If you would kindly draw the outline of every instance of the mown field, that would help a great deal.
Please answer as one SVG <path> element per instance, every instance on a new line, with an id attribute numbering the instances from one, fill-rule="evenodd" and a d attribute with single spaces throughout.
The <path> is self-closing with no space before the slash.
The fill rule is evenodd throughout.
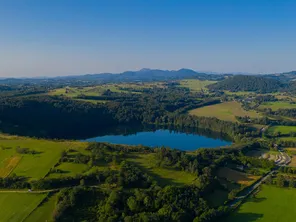
<path id="1" fill-rule="evenodd" d="M 280 134 L 286 135 L 290 134 L 292 132 L 296 132 L 296 126 L 271 126 L 273 127 L 269 127 L 267 132 L 271 134 L 278 133 L 282 133 Z"/>
<path id="2" fill-rule="evenodd" d="M 181 87 L 189 88 L 192 91 L 199 91 L 203 90 L 207 91 L 207 90 L 206 86 L 212 84 L 216 82 L 214 81 L 205 80 L 203 81 L 195 79 L 184 79 L 186 80 L 182 80 L 179 82 Z"/>
<path id="3" fill-rule="evenodd" d="M 63 151 L 72 148 L 84 150 L 85 143 L 71 142 L 58 142 L 43 140 L 31 139 L 27 139 L 19 137 L 21 138 L 16 138 L 0 139 L 0 177 L 6 177 L 12 174 L 16 174 L 18 176 L 23 176 L 27 177 L 31 179 L 38 179 L 42 178 L 47 175 L 49 171 L 59 160 Z M 21 153 L 17 152 L 17 148 L 27 148 L 30 152 L 34 151 L 36 154 L 28 153 Z"/>
<path id="4" fill-rule="evenodd" d="M 274 112 L 275 111 L 279 109 L 291 109 L 296 108 L 296 104 L 288 102 L 289 101 L 279 101 L 275 102 L 268 102 L 262 103 L 259 107 L 259 109 L 271 108 Z"/>
<path id="5" fill-rule="evenodd" d="M 260 114 L 254 111 L 247 111 L 243 109 L 239 103 L 235 101 L 230 101 L 232 102 L 225 102 L 218 104 L 203 107 L 192 110 L 188 113 L 191 115 L 202 116 L 211 117 L 215 117 L 222 120 L 234 122 L 237 122 L 235 116 L 249 116 L 253 118 L 259 118 Z"/>
<path id="6" fill-rule="evenodd" d="M 24 221 L 25 222 L 51 222 L 53 221 L 52 217 L 55 206 L 56 200 L 57 200 L 56 196 L 57 196 L 55 193 L 54 195 L 50 195 L 43 200 L 42 204 L 41 204 L 36 208 L 31 213 Z"/>
<path id="7" fill-rule="evenodd" d="M 0 221 L 7 222 L 17 222 L 24 221 L 28 216 L 41 202 L 46 196 L 48 194 L 41 194 L 21 193 L 0 193 Z"/>
<path id="8" fill-rule="evenodd" d="M 237 211 L 233 213 L 227 218 L 226 222 L 248 222 L 252 221 L 253 222 L 257 221 L 264 222 L 291 222 L 295 221 L 296 216 L 295 205 L 296 193 L 296 189 L 280 188 L 269 186 L 264 185 L 261 191 L 257 194 L 255 198 L 249 198 L 246 202 L 241 205 Z"/>

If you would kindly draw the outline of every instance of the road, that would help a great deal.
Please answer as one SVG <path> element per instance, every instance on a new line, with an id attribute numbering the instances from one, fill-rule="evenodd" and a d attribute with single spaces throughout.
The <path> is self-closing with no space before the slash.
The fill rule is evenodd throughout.
<path id="1" fill-rule="evenodd" d="M 23 193 L 40 194 L 45 193 L 56 192 L 64 188 L 69 188 L 78 187 L 76 184 L 75 186 L 63 187 L 54 189 L 42 190 L 0 190 L 0 193 Z M 87 187 L 94 188 L 98 188 L 101 186 L 95 185 L 91 185 L 93 186 L 85 186 Z"/>
<path id="2" fill-rule="evenodd" d="M 60 189 L 56 189 L 44 190 L 38 190 L 34 191 L 30 190 L 32 191 L 26 190 L 0 190 L 0 193 L 28 193 L 39 194 L 44 193 L 55 192 L 61 189 L 60 187 Z"/>
<path id="3" fill-rule="evenodd" d="M 252 185 L 246 189 L 244 190 L 242 195 L 237 197 L 232 201 L 227 204 L 227 205 L 231 207 L 235 207 L 239 202 L 244 200 L 245 199 L 257 189 L 267 178 L 273 174 L 275 174 L 277 170 L 276 169 L 270 171 L 260 179 Z M 291 161 L 291 159 L 289 155 L 282 151 L 278 151 L 281 153 L 281 157 L 280 160 L 275 162 L 278 167 L 288 165 Z"/>
<path id="4" fill-rule="evenodd" d="M 237 203 L 245 199 L 246 198 L 256 190 L 269 176 L 275 173 L 275 170 L 271 170 L 273 171 L 268 172 L 266 175 L 261 178 L 256 182 L 252 185 L 246 189 L 244 190 L 242 195 L 237 197 L 232 201 L 229 204 L 228 202 L 228 206 L 232 207 L 236 206 Z"/>

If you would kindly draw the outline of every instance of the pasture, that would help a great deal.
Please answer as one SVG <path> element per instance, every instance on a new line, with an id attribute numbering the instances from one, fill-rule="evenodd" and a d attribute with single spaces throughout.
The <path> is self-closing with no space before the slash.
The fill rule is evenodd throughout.
<path id="1" fill-rule="evenodd" d="M 291 109 L 296 108 L 296 103 L 292 102 L 284 101 L 278 101 L 274 102 L 268 102 L 262 103 L 259 107 L 259 109 L 271 108 L 274 112 L 275 111 L 279 109 Z"/>
<path id="2" fill-rule="evenodd" d="M 261 177 L 259 176 L 249 175 L 245 173 L 240 172 L 226 167 L 223 167 L 219 169 L 217 173 L 218 177 L 223 178 L 229 181 L 239 184 L 243 186 L 248 186 L 250 185 L 258 179 Z"/>
<path id="3" fill-rule="evenodd" d="M 269 127 L 267 131 L 270 135 L 271 134 L 279 133 L 283 135 L 288 135 L 292 132 L 295 132 L 296 134 L 296 126 L 271 126 L 273 127 Z"/>
<path id="4" fill-rule="evenodd" d="M 85 146 L 85 143 L 69 142 L 58 142 L 45 140 L 29 139 L 25 139 L 21 138 L 5 139 L 0 139 L 0 176 L 5 177 L 13 173 L 19 176 L 23 176 L 27 177 L 31 179 L 38 179 L 42 178 L 47 175 L 49 171 L 59 160 L 63 151 L 70 148 L 74 148 L 83 150 Z M 22 148 L 26 148 L 30 151 L 34 151 L 34 154 L 30 153 L 21 153 L 17 152 L 17 147 Z"/>
<path id="5" fill-rule="evenodd" d="M 235 101 L 230 101 L 232 102 L 225 102 L 218 104 L 203 107 L 192 110 L 188 113 L 191 115 L 201 116 L 210 117 L 215 117 L 222 120 L 226 121 L 237 122 L 237 120 L 234 116 L 248 116 L 252 118 L 259 118 L 260 114 L 254 111 L 247 111 L 243 109 L 239 103 Z"/>
<path id="6" fill-rule="evenodd" d="M 41 205 L 36 208 L 35 209 L 24 221 L 25 222 L 43 222 L 47 221 L 48 222 L 52 222 L 53 220 L 52 218 L 55 205 L 57 199 L 56 196 L 57 196 L 55 193 L 54 195 L 50 195 L 44 199 Z"/>
<path id="7" fill-rule="evenodd" d="M 63 162 L 54 169 L 60 170 L 59 171 L 59 173 L 50 173 L 49 177 L 52 178 L 57 178 L 65 176 L 69 176 L 73 177 L 77 175 L 77 174 L 81 174 L 87 170 L 88 166 L 85 164 L 73 163 L 67 162 Z"/>
<path id="8" fill-rule="evenodd" d="M 206 86 L 212 84 L 216 82 L 217 81 L 213 81 L 205 80 L 204 81 L 195 79 L 184 79 L 186 80 L 182 80 L 179 82 L 181 87 L 189 88 L 190 90 L 194 92 L 195 91 L 200 91 L 202 90 L 207 91 L 207 90 Z"/>
<path id="9" fill-rule="evenodd" d="M 0 193 L 0 221 L 7 222 L 5 221 L 14 222 L 24 221 L 28 216 L 43 200 L 47 195 L 48 194 L 44 194 L 14 193 Z"/>
<path id="10" fill-rule="evenodd" d="M 196 178 L 194 175 L 184 171 L 175 170 L 171 168 L 169 169 L 165 168 L 157 167 L 154 159 L 154 153 L 149 153 L 151 154 L 134 154 L 129 156 L 127 160 L 133 163 L 134 163 L 149 175 L 153 177 L 161 186 L 170 185 L 177 185 L 192 184 L 193 182 Z"/>
<path id="11" fill-rule="evenodd" d="M 254 222 L 258 221 L 263 222 L 290 222 L 295 221 L 296 213 L 295 209 L 296 189 L 279 188 L 272 186 L 268 186 L 264 185 L 261 191 L 257 194 L 255 198 L 250 197 L 240 206 L 238 210 L 231 214 L 225 221 L 228 222 L 238 222 L 236 221 L 245 222 Z"/>

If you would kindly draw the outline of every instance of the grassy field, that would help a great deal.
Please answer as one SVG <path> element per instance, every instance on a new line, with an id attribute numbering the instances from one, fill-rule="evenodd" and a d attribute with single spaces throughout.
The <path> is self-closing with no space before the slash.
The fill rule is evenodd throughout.
<path id="1" fill-rule="evenodd" d="M 203 107 L 195 109 L 190 111 L 189 114 L 198 116 L 215 117 L 222 120 L 228 121 L 237 122 L 235 116 L 249 116 L 253 118 L 257 118 L 261 115 L 254 111 L 245 111 L 238 102 L 234 101 L 230 101 L 232 102 L 226 102 L 218 104 Z"/>
<path id="2" fill-rule="evenodd" d="M 22 158 L 22 156 L 20 156 L 14 155 L 16 156 L 12 156 L 4 159 L 1 163 L 0 173 L 0 177 L 2 177 L 4 178 L 10 175 L 11 173 L 16 167 Z"/>
<path id="3" fill-rule="evenodd" d="M 76 176 L 77 174 L 81 174 L 85 171 L 87 170 L 88 166 L 86 164 L 72 163 L 71 163 L 66 162 L 62 163 L 58 166 L 55 168 L 61 170 L 62 173 L 52 173 L 48 176 L 51 178 L 57 178 L 67 176 Z"/>
<path id="4" fill-rule="evenodd" d="M 39 204 L 45 198 L 47 194 L 38 194 L 16 193 L 0 193 L 0 221 L 7 222 L 19 222 L 24 220 Z"/>
<path id="5" fill-rule="evenodd" d="M 56 195 L 51 195 L 38 207 L 23 221 L 26 222 L 51 222 L 53 221 L 52 217 L 55 206 L 56 200 Z"/>
<path id="6" fill-rule="evenodd" d="M 211 81 L 205 80 L 203 81 L 195 79 L 187 79 L 185 80 L 181 80 L 180 82 L 180 86 L 183 87 L 188 88 L 192 91 L 199 91 L 203 90 L 207 91 L 207 90 L 206 86 L 211 84 L 215 83 L 215 81 Z"/>
<path id="7" fill-rule="evenodd" d="M 271 126 L 273 127 L 269 127 L 267 132 L 271 134 L 277 133 L 279 132 L 284 135 L 284 134 L 286 135 L 290 133 L 291 132 L 296 132 L 296 126 Z"/>
<path id="8" fill-rule="evenodd" d="M 274 111 L 280 109 L 289 109 L 296 108 L 296 104 L 291 103 L 287 101 L 278 101 L 276 102 L 268 102 L 264 103 L 259 106 L 259 109 L 270 108 Z"/>
<path id="9" fill-rule="evenodd" d="M 230 222 L 248 222 L 252 221 L 253 222 L 257 221 L 264 222 L 291 222 L 295 221 L 296 216 L 295 205 L 296 193 L 296 189 L 292 189 L 280 188 L 269 186 L 263 186 L 263 189 L 257 194 L 256 198 L 250 198 L 235 212 L 228 217 L 225 221 Z"/>
<path id="10" fill-rule="evenodd" d="M 21 138 L 0 139 L 0 176 L 3 177 L 7 176 L 12 173 L 14 173 L 19 176 L 23 176 L 28 177 L 32 179 L 36 179 L 43 178 L 49 171 L 59 160 L 61 156 L 62 151 L 70 148 L 74 148 L 78 149 L 83 150 L 85 146 L 85 143 L 71 142 L 58 142 L 42 140 L 30 139 L 26 139 L 19 137 Z M 21 154 L 16 152 L 16 147 L 27 148 L 32 151 L 36 151 L 36 154 Z"/>
<path id="11" fill-rule="evenodd" d="M 248 186 L 252 184 L 255 181 L 260 178 L 260 176 L 248 175 L 244 173 L 232 169 L 225 167 L 223 167 L 219 169 L 217 174 L 218 174 L 219 177 L 227 179 L 229 181 L 231 181 L 244 186 Z"/>
<path id="12" fill-rule="evenodd" d="M 155 154 L 151 153 L 153 154 L 139 154 L 131 155 L 128 159 L 128 161 L 135 163 L 146 172 L 156 180 L 160 184 L 158 185 L 164 186 L 169 184 L 172 185 L 172 184 L 177 185 L 191 184 L 196 178 L 195 176 L 187 172 L 157 167 L 155 166 L 154 157 Z"/>

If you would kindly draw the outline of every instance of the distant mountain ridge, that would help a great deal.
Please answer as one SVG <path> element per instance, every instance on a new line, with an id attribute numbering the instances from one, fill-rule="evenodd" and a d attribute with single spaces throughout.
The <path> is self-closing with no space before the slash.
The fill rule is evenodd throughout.
<path id="1" fill-rule="evenodd" d="M 24 78 L 0 78 L 0 84 L 42 84 L 46 85 L 49 84 L 62 85 L 73 84 L 73 83 L 78 85 L 89 84 L 117 83 L 122 82 L 141 82 L 164 81 L 168 81 L 192 78 L 196 79 L 205 80 L 222 80 L 227 77 L 235 76 L 239 75 L 254 76 L 273 79 L 278 80 L 282 82 L 287 82 L 291 81 L 296 80 L 296 71 L 286 72 L 278 74 L 253 74 L 231 73 L 222 73 L 204 72 L 200 72 L 189 69 L 184 68 L 177 70 L 168 70 L 154 69 L 144 68 L 137 71 L 127 71 L 120 73 L 111 73 L 89 74 L 70 76 L 46 77 Z"/>
<path id="2" fill-rule="evenodd" d="M 279 80 L 280 81 L 284 82 L 295 81 L 296 79 L 296 71 L 289 71 L 291 72 L 278 73 L 274 74 L 270 74 L 266 75 L 266 77 Z"/>
<path id="3" fill-rule="evenodd" d="M 145 68 L 138 71 L 127 71 L 117 74 L 108 73 L 94 74 L 89 74 L 73 76 L 63 76 L 48 78 L 9 78 L 0 80 L 0 84 L 19 84 L 32 83 L 32 82 L 41 84 L 53 83 L 57 82 L 61 83 L 74 82 L 97 83 L 102 83 L 133 82 L 141 82 L 162 81 L 177 80 L 187 78 L 194 78 L 204 80 L 210 79 L 213 80 L 219 80 L 223 79 L 223 76 L 194 71 L 194 70 L 184 68 L 179 70 L 169 70 L 151 69 Z"/>
<path id="4" fill-rule="evenodd" d="M 143 69 L 136 71 L 126 71 L 121 73 L 115 74 L 110 73 L 92 74 L 73 76 L 70 77 L 73 78 L 115 78 L 113 79 L 120 78 L 132 78 L 134 79 L 139 78 L 139 80 L 147 79 L 164 78 L 170 79 L 171 78 L 176 78 L 193 77 L 197 77 L 208 76 L 208 74 L 206 73 L 197 72 L 193 70 L 184 68 L 179 70 L 165 70 L 155 69 L 143 68 Z M 69 78 L 70 76 L 66 76 L 64 77 L 57 77 L 60 78 Z"/>

